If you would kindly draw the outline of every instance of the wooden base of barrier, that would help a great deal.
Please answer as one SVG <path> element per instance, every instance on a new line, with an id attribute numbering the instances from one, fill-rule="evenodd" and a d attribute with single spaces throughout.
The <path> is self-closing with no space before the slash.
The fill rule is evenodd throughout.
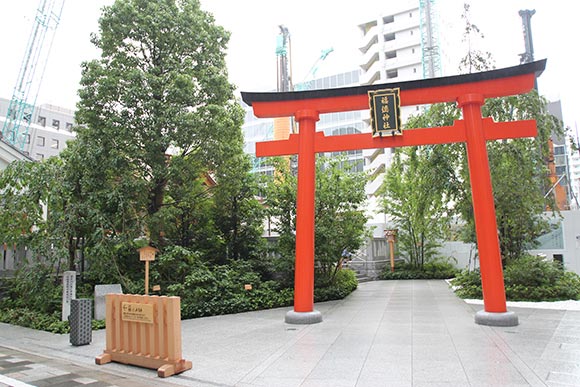
<path id="1" fill-rule="evenodd" d="M 181 348 L 181 330 L 180 297 L 143 296 L 139 295 L 106 294 L 106 348 L 103 353 L 95 358 L 96 364 L 101 365 L 111 362 L 116 362 L 153 369 L 157 369 L 158 377 L 166 377 L 180 373 L 192 368 L 192 362 L 182 359 Z"/>
<path id="2" fill-rule="evenodd" d="M 192 369 L 192 362 L 182 359 L 176 362 L 169 363 L 167 359 L 160 359 L 150 358 L 146 356 L 136 356 L 132 354 L 116 353 L 107 353 L 106 352 L 96 357 L 95 360 L 96 364 L 101 365 L 114 361 L 119 363 L 139 366 L 144 368 L 157 369 L 158 376 L 164 378 Z"/>

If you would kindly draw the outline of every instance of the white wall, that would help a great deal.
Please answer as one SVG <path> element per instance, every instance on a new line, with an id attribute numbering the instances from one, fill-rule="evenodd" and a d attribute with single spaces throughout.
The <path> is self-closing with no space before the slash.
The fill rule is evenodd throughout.
<path id="1" fill-rule="evenodd" d="M 553 219 L 556 223 L 560 222 L 562 231 L 561 240 L 558 241 L 561 247 L 541 248 L 528 251 L 533 254 L 545 254 L 548 259 L 553 259 L 555 255 L 562 255 L 563 261 L 566 269 L 574 272 L 580 275 L 580 211 L 561 211 L 562 220 Z M 456 266 L 461 269 L 469 267 L 474 268 L 473 257 L 476 251 L 472 249 L 472 245 L 459 242 L 446 242 L 439 250 L 440 254 L 445 257 L 453 257 L 452 264 L 456 261 Z M 475 262 L 475 267 L 479 267 L 479 262 Z M 557 238 L 560 238 L 559 233 L 556 232 Z"/>

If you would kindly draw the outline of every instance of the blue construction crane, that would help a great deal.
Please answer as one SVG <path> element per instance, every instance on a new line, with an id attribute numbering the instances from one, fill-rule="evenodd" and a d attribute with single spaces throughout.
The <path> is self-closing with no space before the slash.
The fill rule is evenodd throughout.
<path id="1" fill-rule="evenodd" d="M 322 61 L 326 59 L 328 55 L 335 50 L 331 47 L 332 48 L 323 49 L 319 57 L 312 66 L 304 79 L 301 83 L 295 85 L 294 89 L 299 91 L 304 90 L 310 89 L 312 85 L 309 81 L 315 79 L 316 74 Z"/>
<path id="2" fill-rule="evenodd" d="M 33 116 L 36 100 L 46 65 L 55 31 L 59 23 L 64 5 L 64 0 L 40 0 L 35 17 L 17 80 L 2 129 L 2 139 L 6 142 L 13 145 L 22 151 L 26 143 L 26 139 Z M 49 46 L 45 47 L 44 43 L 49 31 L 53 31 Z"/>

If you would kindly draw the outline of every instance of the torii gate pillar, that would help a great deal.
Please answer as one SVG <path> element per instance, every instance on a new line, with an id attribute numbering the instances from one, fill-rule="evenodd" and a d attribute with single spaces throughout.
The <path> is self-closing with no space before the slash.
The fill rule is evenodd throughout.
<path id="1" fill-rule="evenodd" d="M 316 155 L 314 147 L 315 141 L 316 123 L 319 119 L 319 113 L 314 110 L 307 109 L 296 112 L 295 118 L 299 125 L 298 168 L 298 180 L 297 184 L 299 188 L 297 194 L 296 243 L 295 277 L 294 310 L 288 312 L 285 319 L 286 323 L 299 324 L 310 324 L 322 321 L 322 313 L 313 309 L 314 297 L 314 262 L 315 240 L 315 161 Z"/>
<path id="2" fill-rule="evenodd" d="M 491 140 L 536 136 L 537 132 L 535 121 L 529 120 L 495 123 L 489 118 L 481 118 L 481 108 L 485 99 L 524 93 L 533 89 L 536 78 L 545 68 L 546 60 L 513 67 L 474 74 L 388 84 L 334 89 L 276 93 L 242 93 L 243 101 L 252 106 L 257 117 L 281 117 L 294 116 L 299 123 L 299 133 L 291 135 L 288 140 L 262 142 L 256 144 L 256 156 L 260 157 L 298 154 L 298 181 L 294 310 L 287 312 L 286 323 L 309 324 L 322 321 L 322 315 L 313 309 L 314 279 L 314 225 L 315 153 L 460 142 L 466 142 L 481 272 L 484 303 L 484 310 L 475 314 L 475 322 L 482 325 L 513 326 L 518 324 L 517 316 L 507 310 L 500 251 L 486 141 Z M 327 113 L 367 109 L 369 105 L 369 91 L 399 87 L 401 105 L 418 105 L 442 102 L 456 102 L 463 111 L 463 120 L 458 120 L 451 126 L 408 130 L 400 136 L 373 137 L 368 133 L 325 137 L 323 133 L 317 133 L 315 126 L 320 114 Z"/>

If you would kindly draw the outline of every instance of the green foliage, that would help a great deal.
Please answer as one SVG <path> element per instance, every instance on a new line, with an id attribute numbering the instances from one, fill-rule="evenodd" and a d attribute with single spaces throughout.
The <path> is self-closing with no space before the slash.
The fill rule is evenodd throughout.
<path id="1" fill-rule="evenodd" d="M 548 155 L 548 140 L 551 134 L 561 134 L 562 124 L 547 111 L 547 101 L 534 90 L 527 94 L 500 98 L 488 99 L 482 108 L 483 116 L 491 117 L 497 122 L 531 119 L 537 120 L 538 137 L 486 142 L 492 181 L 500 246 L 504 260 L 509 261 L 519 256 L 528 249 L 533 247 L 538 237 L 549 231 L 550 226 L 542 214 L 547 207 L 554 208 L 552 197 L 543 198 L 550 186 L 547 171 L 546 162 Z M 404 173 L 413 176 L 434 175 L 419 179 L 415 182 L 409 178 L 408 182 L 409 188 L 397 196 L 409 201 L 415 196 L 410 187 L 428 189 L 421 185 L 422 179 L 428 181 L 432 184 L 424 195 L 433 194 L 437 204 L 440 199 L 452 204 L 443 210 L 447 216 L 458 214 L 465 226 L 457 237 L 466 242 L 476 242 L 470 182 L 465 144 L 449 144 L 433 146 L 436 164 L 431 164 L 431 158 L 425 157 L 419 152 L 415 159 L 410 159 L 409 163 L 419 162 L 418 167 L 412 164 L 388 173 L 395 175 L 403 182 Z M 408 123 L 409 127 L 428 127 L 449 125 L 460 116 L 460 110 L 452 104 L 434 104 L 424 113 L 410 119 Z M 407 212 L 412 215 L 422 209 L 421 201 L 417 199 Z M 385 204 L 387 208 L 396 206 L 396 200 Z M 405 212 L 400 212 L 405 220 Z M 396 193 L 395 188 L 389 188 Z"/>
<path id="2" fill-rule="evenodd" d="M 468 298 L 481 299 L 483 296 L 481 282 L 481 275 L 479 270 L 470 271 L 464 270 L 457 275 L 450 283 L 457 288 L 455 292 L 459 297 L 464 298 Z"/>
<path id="3" fill-rule="evenodd" d="M 419 279 L 446 279 L 453 278 L 460 272 L 451 263 L 440 261 L 426 262 L 421 268 L 405 262 L 395 262 L 395 271 L 391 273 L 390 266 L 387 266 L 381 274 L 380 277 L 381 280 L 396 280 Z"/>
<path id="4" fill-rule="evenodd" d="M 323 284 L 323 286 L 317 287 L 315 283 L 314 296 L 315 302 L 319 302 L 342 299 L 344 298 L 354 291 L 358 286 L 358 281 L 354 271 L 346 269 L 338 270 L 332 282 Z"/>
<path id="5" fill-rule="evenodd" d="M 524 138 L 507 141 L 488 142 L 489 160 L 493 186 L 497 220 L 500 239 L 500 247 L 504 260 L 509 261 L 518 257 L 526 250 L 535 247 L 537 238 L 550 230 L 550 226 L 543 213 L 547 207 L 555 208 L 553 197 L 544 198 L 544 193 L 548 191 L 551 185 L 546 162 L 549 156 L 548 144 L 550 136 L 562 134 L 562 126 L 558 119 L 547 112 L 547 100 L 538 96 L 535 90 L 527 94 L 489 100 L 484 107 L 483 113 L 497 121 L 509 121 L 531 119 L 537 120 L 538 136 L 532 139 Z M 465 213 L 466 218 L 472 217 L 472 211 Z"/>
<path id="6" fill-rule="evenodd" d="M 229 34 L 214 23 L 213 17 L 200 9 L 199 2 L 194 0 L 175 2 L 146 2 L 134 0 L 119 0 L 103 9 L 99 32 L 91 38 L 102 54 L 100 59 L 84 63 L 76 121 L 78 137 L 58 156 L 39 163 L 12 163 L 0 176 L 3 200 L 0 204 L 0 233 L 1 241 L 34 251 L 32 264 L 42 261 L 46 275 L 57 275 L 59 271 L 84 267 L 83 279 L 91 284 L 118 282 L 126 289 L 135 289 L 142 277 L 142 265 L 138 264 L 135 240 L 143 236 L 162 250 L 166 246 L 183 246 L 214 262 L 223 263 L 228 259 L 258 259 L 261 248 L 262 209 L 254 196 L 258 190 L 249 173 L 250 166 L 243 152 L 242 124 L 243 111 L 233 96 L 234 86 L 228 83 L 224 56 Z M 83 256 L 83 265 L 78 262 L 77 256 Z"/>
<path id="7" fill-rule="evenodd" d="M 217 184 L 214 190 L 214 217 L 216 225 L 224 241 L 219 245 L 220 249 L 213 253 L 222 258 L 218 263 L 223 263 L 229 259 L 250 259 L 259 260 L 261 253 L 265 247 L 265 242 L 262 236 L 263 229 L 262 222 L 265 216 L 263 206 L 256 198 L 258 186 L 255 176 L 249 173 L 251 168 L 249 155 L 237 154 L 225 160 L 225 167 L 219 170 L 215 177 Z"/>
<path id="8" fill-rule="evenodd" d="M 53 275 L 51 267 L 39 263 L 26 266 L 17 272 L 15 278 L 7 278 L 2 280 L 2 290 L 3 296 L 0 302 L 0 308 L 23 308 L 40 313 L 50 315 L 61 311 L 62 293 L 62 286 L 57 278 Z"/>
<path id="9" fill-rule="evenodd" d="M 61 321 L 60 312 L 49 314 L 26 308 L 11 308 L 9 309 L 0 309 L 0 322 L 17 325 L 34 329 L 47 331 L 53 333 L 63 334 L 69 332 L 70 328 L 68 321 Z"/>
<path id="10" fill-rule="evenodd" d="M 565 271 L 559 262 L 548 262 L 537 256 L 525 255 L 510 262 L 505 268 L 504 275 L 506 298 L 512 301 L 539 301 L 576 300 L 580 299 L 580 276 L 572 272 Z M 479 271 L 468 272 L 464 271 L 452 281 L 452 285 L 460 287 L 455 291 L 457 295 L 463 298 L 482 298 L 481 279 Z"/>
<path id="11" fill-rule="evenodd" d="M 241 128 L 243 112 L 233 95 L 234 86 L 228 83 L 224 57 L 229 35 L 223 28 L 215 25 L 213 16 L 201 10 L 197 0 L 174 2 L 146 2 L 134 0 L 118 0 L 103 10 L 99 32 L 91 40 L 101 51 L 101 58 L 83 64 L 80 95 L 76 119 L 79 124 L 76 144 L 70 157 L 84 156 L 77 176 L 80 188 L 99 211 L 100 225 L 107 234 L 124 234 L 127 241 L 146 234 L 159 248 L 173 243 L 195 248 L 211 255 L 232 230 L 221 228 L 222 234 L 209 214 L 213 204 L 202 180 L 210 170 L 219 175 L 230 166 L 226 161 L 239 158 L 243 151 L 243 138 Z M 241 223 L 246 219 L 238 214 Z"/>
<path id="12" fill-rule="evenodd" d="M 435 256 L 439 241 L 445 236 L 448 227 L 447 212 L 448 197 L 445 192 L 448 185 L 447 177 L 449 173 L 445 167 L 444 155 L 439 147 L 409 147 L 396 150 L 391 166 L 387 172 L 381 190 L 382 196 L 382 208 L 384 212 L 390 215 L 398 229 L 398 247 L 400 251 L 405 253 L 409 264 L 419 268 Z"/>
<path id="13" fill-rule="evenodd" d="M 364 207 L 366 198 L 364 189 L 367 179 L 366 174 L 351 171 L 345 167 L 346 163 L 344 159 L 337 157 L 330 159 L 321 157 L 317 158 L 316 175 L 315 212 L 315 259 L 317 263 L 317 276 L 331 282 L 336 273 L 339 260 L 344 249 L 352 252 L 359 249 L 367 235 Z M 276 162 L 276 173 L 266 186 L 266 203 L 273 228 L 280 236 L 277 243 L 276 250 L 281 257 L 277 269 L 284 272 L 287 284 L 291 287 L 293 276 L 293 264 L 295 253 L 296 204 L 297 177 L 292 174 L 288 160 L 282 159 Z"/>
<path id="14" fill-rule="evenodd" d="M 293 301 L 293 290 L 288 288 L 281 288 L 279 283 L 272 281 L 261 281 L 259 274 L 253 271 L 249 263 L 242 261 L 231 261 L 228 265 L 210 266 L 202 262 L 198 262 L 192 267 L 182 283 L 173 283 L 167 287 L 166 294 L 181 297 L 182 315 L 183 319 L 215 315 L 228 314 L 274 307 L 289 306 Z M 244 285 L 252 285 L 252 290 L 245 290 Z"/>
<path id="15" fill-rule="evenodd" d="M 533 246 L 538 237 L 549 230 L 549 225 L 542 215 L 545 208 L 554 208 L 552 197 L 544 198 L 544 194 L 550 187 L 546 165 L 548 157 L 548 140 L 552 134 L 562 134 L 562 124 L 547 111 L 547 101 L 534 90 L 527 94 L 500 98 L 487 99 L 482 109 L 482 116 L 492 118 L 497 122 L 532 119 L 537 121 L 538 137 L 498 141 L 488 141 L 487 146 L 499 235 L 500 245 L 504 261 L 509 262 Z M 392 216 L 400 230 L 400 250 L 406 253 L 410 262 L 419 264 L 429 258 L 420 249 L 430 250 L 445 233 L 446 219 L 459 215 L 464 226 L 456 236 L 467 242 L 476 242 L 468 163 L 464 144 L 448 144 L 435 146 L 397 150 L 392 166 L 387 172 L 383 189 L 384 197 L 383 206 L 386 213 Z M 466 44 L 466 55 L 461 64 L 462 71 L 467 72 L 488 70 L 493 68 L 491 54 L 479 51 L 476 46 L 483 35 L 472 19 L 467 3 L 464 7 L 463 19 L 465 23 L 464 40 Z M 461 110 L 454 104 L 433 104 L 423 113 L 408 120 L 407 128 L 448 126 L 461 117 Z"/>

